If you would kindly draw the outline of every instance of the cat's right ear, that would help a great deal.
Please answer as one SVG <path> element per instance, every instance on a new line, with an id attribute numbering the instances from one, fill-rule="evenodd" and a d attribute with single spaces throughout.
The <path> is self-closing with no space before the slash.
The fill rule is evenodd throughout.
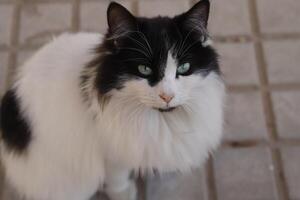
<path id="1" fill-rule="evenodd" d="M 135 29 L 137 25 L 136 20 L 136 19 L 126 8 L 119 4 L 115 2 L 111 2 L 109 6 L 107 12 L 107 18 L 108 22 L 109 32 L 114 35 L 119 35 L 124 33 Z"/>

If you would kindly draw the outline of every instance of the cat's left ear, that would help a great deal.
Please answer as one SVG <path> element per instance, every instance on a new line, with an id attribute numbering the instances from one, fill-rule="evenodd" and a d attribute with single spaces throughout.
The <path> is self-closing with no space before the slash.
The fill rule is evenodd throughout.
<path id="1" fill-rule="evenodd" d="M 189 25 L 203 27 L 201 28 L 206 28 L 207 26 L 209 15 L 210 8 L 210 4 L 209 0 L 202 0 L 197 3 L 188 11 L 183 15 L 187 24 Z"/>
<path id="2" fill-rule="evenodd" d="M 127 31 L 131 31 L 136 28 L 136 19 L 126 8 L 119 4 L 115 2 L 111 2 L 109 6 L 107 12 L 107 19 L 110 33 L 113 34 L 121 34 Z"/>

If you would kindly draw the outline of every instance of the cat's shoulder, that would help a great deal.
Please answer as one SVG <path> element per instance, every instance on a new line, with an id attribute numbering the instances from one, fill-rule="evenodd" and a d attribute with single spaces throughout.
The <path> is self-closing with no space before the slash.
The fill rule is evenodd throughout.
<path id="1" fill-rule="evenodd" d="M 103 35 L 96 33 L 91 33 L 82 32 L 78 33 L 64 33 L 58 36 L 54 37 L 47 43 L 38 50 L 30 60 L 50 60 L 54 61 L 56 57 L 60 57 L 75 56 L 75 55 L 79 56 L 83 54 L 90 54 L 94 48 L 95 48 L 100 44 L 102 43 Z"/>
<path id="2" fill-rule="evenodd" d="M 54 55 L 55 56 L 59 55 L 62 56 L 70 54 L 80 54 L 89 53 L 101 43 L 102 43 L 103 35 L 96 33 L 88 33 L 82 32 L 80 33 L 64 33 L 58 36 L 53 38 L 50 42 L 43 46 L 38 52 L 38 54 L 42 54 L 45 55 L 50 56 Z"/>
<path id="3" fill-rule="evenodd" d="M 78 46 L 82 45 L 84 47 L 88 45 L 96 45 L 100 42 L 102 41 L 103 35 L 98 33 L 78 32 L 80 33 L 64 33 L 56 37 L 53 37 L 52 41 L 48 43 L 49 44 L 45 46 L 52 46 L 56 47 L 57 46 L 61 46 L 64 48 L 68 49 L 75 45 Z"/>
<path id="4" fill-rule="evenodd" d="M 50 77 L 52 71 L 55 76 L 60 75 L 60 72 L 73 71 L 79 70 L 94 57 L 94 50 L 102 43 L 103 37 L 101 34 L 95 33 L 64 33 L 60 35 L 55 37 L 41 48 L 21 66 L 18 69 L 18 74 L 17 72 L 19 78 L 25 75 L 39 76 L 46 73 Z"/>

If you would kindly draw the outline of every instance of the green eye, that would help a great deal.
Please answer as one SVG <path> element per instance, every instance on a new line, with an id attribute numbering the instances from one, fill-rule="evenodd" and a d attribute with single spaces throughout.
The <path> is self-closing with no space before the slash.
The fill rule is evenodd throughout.
<path id="1" fill-rule="evenodd" d="M 189 71 L 190 67 L 190 63 L 185 63 L 181 65 L 177 68 L 177 73 L 179 74 L 183 74 Z"/>
<path id="2" fill-rule="evenodd" d="M 138 68 L 139 72 L 144 75 L 147 76 L 152 74 L 152 69 L 145 65 L 139 65 Z"/>

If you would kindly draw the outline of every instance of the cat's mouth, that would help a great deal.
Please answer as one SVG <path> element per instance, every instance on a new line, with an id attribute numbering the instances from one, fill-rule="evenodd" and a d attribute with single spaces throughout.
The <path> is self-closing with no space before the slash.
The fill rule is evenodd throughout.
<path id="1" fill-rule="evenodd" d="M 168 107 L 164 108 L 156 108 L 161 112 L 170 112 L 176 109 L 178 107 Z"/>

